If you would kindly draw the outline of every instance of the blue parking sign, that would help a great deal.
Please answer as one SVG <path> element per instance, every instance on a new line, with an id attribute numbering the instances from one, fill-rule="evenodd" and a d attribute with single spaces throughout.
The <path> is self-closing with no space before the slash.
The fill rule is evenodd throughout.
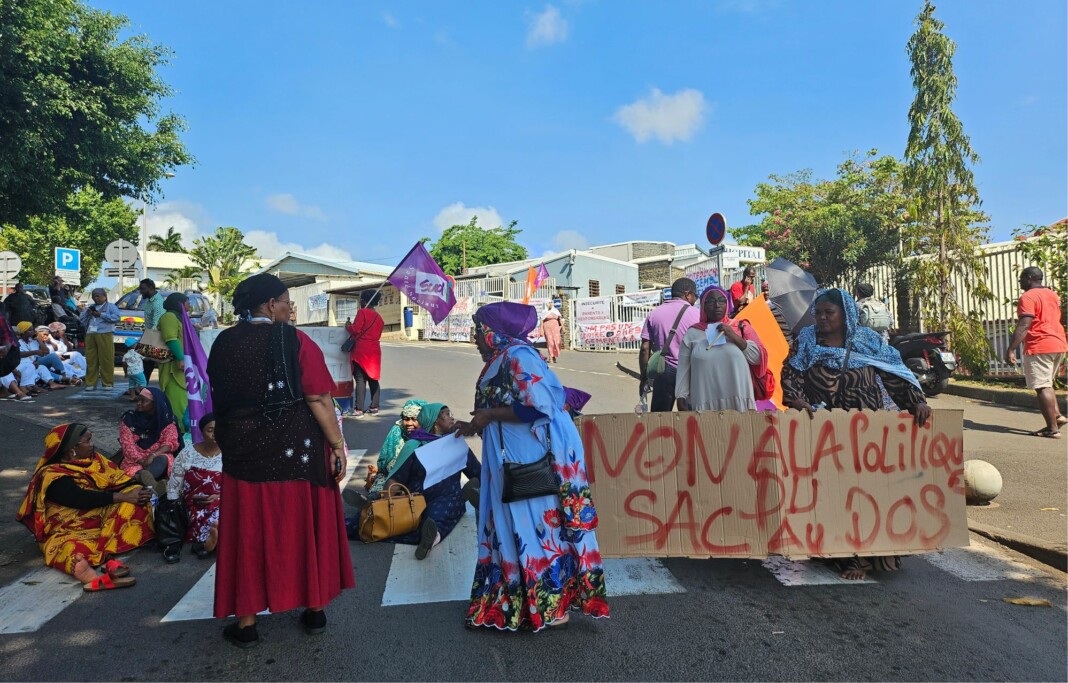
<path id="1" fill-rule="evenodd" d="M 57 248 L 55 250 L 55 269 L 67 271 L 80 271 L 80 250 L 68 248 Z"/>

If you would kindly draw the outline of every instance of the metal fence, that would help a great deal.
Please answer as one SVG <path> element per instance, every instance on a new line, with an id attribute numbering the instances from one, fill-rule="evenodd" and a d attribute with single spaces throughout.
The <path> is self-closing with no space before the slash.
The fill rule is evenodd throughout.
<path id="1" fill-rule="evenodd" d="M 569 308 L 567 328 L 569 332 L 571 349 L 594 351 L 614 351 L 637 350 L 641 344 L 640 335 L 647 314 L 659 303 L 660 290 L 649 290 L 636 294 L 656 297 L 656 303 L 635 303 L 635 293 L 628 293 L 571 300 Z M 602 311 L 603 315 L 589 315 L 593 308 Z"/>
<path id="2" fill-rule="evenodd" d="M 439 324 L 435 324 L 425 309 L 418 308 L 416 327 L 421 330 L 420 336 L 423 340 L 434 341 L 471 341 L 472 314 L 482 305 L 506 300 L 522 301 L 526 294 L 526 281 L 513 282 L 506 276 L 461 280 L 457 280 L 453 291 L 457 299 L 459 311 L 449 316 Z M 556 289 L 556 279 L 551 277 L 544 281 L 534 293 L 532 301 L 540 302 L 555 297 Z"/>

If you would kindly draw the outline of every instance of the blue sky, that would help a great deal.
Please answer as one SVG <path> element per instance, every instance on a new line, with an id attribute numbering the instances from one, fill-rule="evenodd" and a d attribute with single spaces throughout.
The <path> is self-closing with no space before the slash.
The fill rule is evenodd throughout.
<path id="1" fill-rule="evenodd" d="M 162 75 L 178 92 L 164 105 L 188 118 L 186 141 L 199 163 L 165 182 L 165 197 L 149 220 L 153 233 L 174 224 L 190 239 L 222 225 L 236 225 L 269 257 L 286 248 L 393 263 L 418 239 L 477 213 L 483 224 L 518 220 L 523 244 L 534 254 L 635 238 L 702 243 L 708 214 L 722 211 L 732 227 L 752 222 L 747 203 L 757 182 L 807 167 L 826 178 L 849 153 L 874 148 L 900 156 L 904 149 L 912 90 L 905 47 L 922 2 L 899 0 L 848 1 L 722 0 L 653 3 L 593 1 L 505 2 L 193 1 L 175 3 L 93 0 L 94 6 L 128 15 L 136 31 L 172 48 L 175 56 Z M 1049 223 L 1068 215 L 1066 156 L 1066 12 L 1064 0 L 945 0 L 936 11 L 959 48 L 953 65 L 960 83 L 955 109 L 983 162 L 974 171 L 995 242 L 1023 223 Z"/>

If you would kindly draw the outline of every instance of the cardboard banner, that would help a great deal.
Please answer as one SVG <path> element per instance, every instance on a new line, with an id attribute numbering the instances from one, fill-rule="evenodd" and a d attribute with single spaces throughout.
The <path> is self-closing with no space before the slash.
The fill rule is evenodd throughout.
<path id="1" fill-rule="evenodd" d="M 602 345 L 608 345 L 629 342 L 639 342 L 641 337 L 643 322 L 620 322 L 613 323 L 589 325 L 585 324 L 578 326 L 578 330 L 580 342 L 583 346 Z"/>
<path id="2" fill-rule="evenodd" d="M 918 429 L 909 413 L 834 410 L 808 413 L 706 412 L 627 414 L 585 416 L 576 420 L 585 448 L 585 459 L 600 522 L 597 533 L 601 554 L 606 557 L 709 557 L 764 558 L 772 554 L 793 558 L 911 554 L 969 545 L 963 481 L 963 410 L 934 410 L 926 426 Z"/>
<path id="3" fill-rule="evenodd" d="M 622 294 L 622 305 L 644 306 L 655 307 L 661 303 L 662 293 L 660 290 L 648 291 Z"/>

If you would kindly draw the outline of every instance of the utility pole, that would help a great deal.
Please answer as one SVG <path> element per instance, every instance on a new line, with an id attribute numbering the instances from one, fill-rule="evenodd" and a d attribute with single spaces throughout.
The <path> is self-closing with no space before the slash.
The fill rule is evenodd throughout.
<path id="1" fill-rule="evenodd" d="M 466 273 L 467 268 L 466 263 L 466 240 L 462 240 L 462 273 Z"/>

